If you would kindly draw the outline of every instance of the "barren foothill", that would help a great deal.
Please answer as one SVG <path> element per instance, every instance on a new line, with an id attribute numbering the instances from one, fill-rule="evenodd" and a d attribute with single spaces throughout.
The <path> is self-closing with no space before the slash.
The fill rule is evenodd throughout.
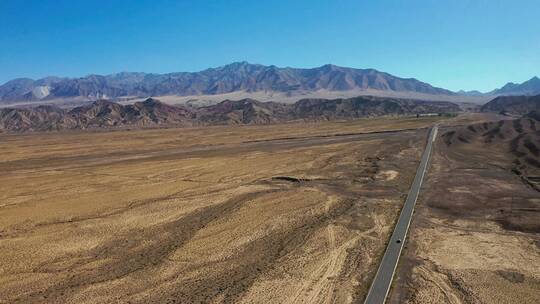
<path id="1" fill-rule="evenodd" d="M 538 120 L 532 116 L 518 119 L 471 124 L 444 129 L 435 147 L 431 166 L 418 202 L 411 229 L 408 247 L 404 252 L 392 294 L 390 303 L 540 303 L 540 188 L 538 184 L 540 173 Z"/>

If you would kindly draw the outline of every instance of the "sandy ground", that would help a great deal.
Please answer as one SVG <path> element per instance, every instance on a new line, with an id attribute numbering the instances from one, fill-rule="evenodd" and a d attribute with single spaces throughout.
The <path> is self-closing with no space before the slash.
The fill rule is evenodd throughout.
<path id="1" fill-rule="evenodd" d="M 261 101 L 271 101 L 287 103 L 293 103 L 305 98 L 323 98 L 327 99 L 344 98 L 350 98 L 360 96 L 372 96 L 398 98 L 403 98 L 434 101 L 445 101 L 461 103 L 482 104 L 487 102 L 493 98 L 492 96 L 481 96 L 477 97 L 471 96 L 462 96 L 438 95 L 408 92 L 383 91 L 370 89 L 363 90 L 336 91 L 321 90 L 301 92 L 303 91 L 288 93 L 259 91 L 257 92 L 247 92 L 241 91 L 229 93 L 212 95 L 174 96 L 176 95 L 158 96 L 154 97 L 170 104 L 184 104 L 195 106 L 205 106 L 217 103 L 227 99 L 236 100 L 247 98 L 255 99 Z M 130 103 L 145 99 L 134 99 L 126 102 Z"/>
<path id="2" fill-rule="evenodd" d="M 237 100 L 249 98 L 264 102 L 271 101 L 286 103 L 294 103 L 301 99 L 308 98 L 323 98 L 327 99 L 344 98 L 350 98 L 360 96 L 371 96 L 414 99 L 432 101 L 447 101 L 465 105 L 468 104 L 473 107 L 485 103 L 494 98 L 493 96 L 472 96 L 450 95 L 438 95 L 409 92 L 384 91 L 369 89 L 363 90 L 336 91 L 321 90 L 315 91 L 301 91 L 288 93 L 260 91 L 254 92 L 238 91 L 229 93 L 210 95 L 196 95 L 180 96 L 176 95 L 154 96 L 138 97 L 132 96 L 120 97 L 112 101 L 124 104 L 130 104 L 140 101 L 144 101 L 147 97 L 152 97 L 169 104 L 186 105 L 197 107 L 212 105 L 228 99 L 233 100 Z M 7 107 L 13 107 L 36 106 L 42 104 L 49 104 L 67 108 L 91 102 L 91 100 L 81 97 L 64 98 L 36 101 L 8 102 L 0 103 L 0 108 Z"/>
<path id="3" fill-rule="evenodd" d="M 540 303 L 540 193 L 525 183 L 511 171 L 513 157 L 505 150 L 506 143 L 487 145 L 475 143 L 447 147 L 440 138 L 436 146 L 430 169 L 417 206 L 404 256 L 399 267 L 398 278 L 393 287 L 390 303 Z"/>
<path id="4" fill-rule="evenodd" d="M 437 118 L 417 119 L 369 119 L 355 121 L 232 127 L 220 127 L 83 133 L 75 132 L 0 136 L 0 295 L 0 303 L 337 303 L 360 302 L 364 296 L 413 176 L 424 145 L 426 130 Z"/>

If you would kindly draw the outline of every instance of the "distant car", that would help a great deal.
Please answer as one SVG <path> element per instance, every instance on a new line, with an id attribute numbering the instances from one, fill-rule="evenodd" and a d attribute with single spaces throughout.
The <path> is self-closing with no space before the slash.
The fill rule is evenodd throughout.
<path id="1" fill-rule="evenodd" d="M 398 240 L 395 242 L 400 243 L 403 241 L 401 239 L 396 239 Z"/>

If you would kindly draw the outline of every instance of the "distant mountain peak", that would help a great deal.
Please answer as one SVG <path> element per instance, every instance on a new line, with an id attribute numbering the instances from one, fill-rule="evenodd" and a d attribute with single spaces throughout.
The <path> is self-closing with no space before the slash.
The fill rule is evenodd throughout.
<path id="1" fill-rule="evenodd" d="M 253 65 L 246 61 L 235 61 L 237 62 L 233 62 L 225 65 L 222 67 L 237 67 L 246 66 Z"/>
<path id="2" fill-rule="evenodd" d="M 540 94 L 540 80 L 536 75 L 530 79 L 520 84 L 510 82 L 505 85 L 501 88 L 490 92 L 490 94 L 497 95 L 535 95 Z"/>
<path id="3" fill-rule="evenodd" d="M 457 92 L 458 94 L 468 96 L 482 96 L 483 94 L 483 93 L 477 90 L 471 90 L 469 91 L 461 90 Z"/>
<path id="4" fill-rule="evenodd" d="M 320 67 L 322 69 L 338 69 L 342 67 L 332 64 L 328 63 L 330 64 L 325 64 Z"/>
<path id="5" fill-rule="evenodd" d="M 253 64 L 246 61 L 238 61 L 236 62 L 232 62 L 232 63 L 221 66 L 218 68 L 225 68 L 223 69 L 230 68 L 228 69 L 233 68 L 231 69 L 237 68 L 254 67 L 259 66 L 263 66 L 258 64 Z"/>
<path id="6" fill-rule="evenodd" d="M 518 85 L 526 86 L 535 85 L 540 85 L 540 79 L 536 76 L 534 76 L 528 80 L 523 82 L 524 83 L 518 84 L 511 83 L 509 84 Z"/>
<path id="7" fill-rule="evenodd" d="M 246 61 L 238 61 L 226 65 L 197 72 L 182 72 L 163 74 L 154 74 L 123 72 L 107 75 L 92 74 L 84 77 L 74 78 L 61 78 L 55 77 L 37 80 L 26 79 L 14 80 L 0 86 L 0 100 L 15 101 L 81 97 L 90 100 L 101 98 L 113 98 L 129 96 L 140 96 L 138 97 L 173 95 L 187 96 L 192 95 L 212 95 L 236 92 L 277 92 L 290 94 L 296 92 L 316 92 L 322 90 L 335 92 L 353 90 L 371 90 L 440 95 L 455 95 L 455 93 L 444 89 L 438 88 L 412 78 L 402 78 L 372 69 L 356 69 L 329 64 L 313 68 L 287 68 L 250 63 Z"/>

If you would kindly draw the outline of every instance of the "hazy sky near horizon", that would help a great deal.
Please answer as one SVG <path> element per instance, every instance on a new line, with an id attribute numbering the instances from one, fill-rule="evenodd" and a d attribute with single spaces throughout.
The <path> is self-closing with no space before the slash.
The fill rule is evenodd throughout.
<path id="1" fill-rule="evenodd" d="M 373 68 L 402 77 L 413 77 L 439 87 L 455 90 L 459 89 L 489 91 L 510 81 L 521 82 L 540 74 L 540 0 L 516 1 L 497 0 L 415 1 L 348 1 L 342 0 L 270 1 L 190 1 L 142 0 L 138 1 L 0 0 L 0 84 L 17 77 L 40 78 L 49 75 L 76 77 L 92 74 L 106 74 L 123 71 L 136 71 L 160 73 L 183 71 L 197 71 L 238 61 L 280 66 L 313 67 L 328 63 L 358 68 Z"/>

